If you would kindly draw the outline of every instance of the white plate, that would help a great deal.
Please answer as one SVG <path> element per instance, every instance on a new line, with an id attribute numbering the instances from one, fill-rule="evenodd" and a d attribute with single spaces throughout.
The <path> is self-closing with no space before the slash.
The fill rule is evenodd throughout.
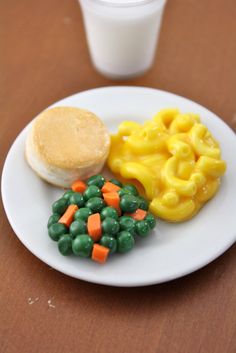
<path id="1" fill-rule="evenodd" d="M 192 220 L 179 224 L 169 224 L 165 222 L 159 221 L 152 235 L 145 239 L 139 239 L 132 251 L 124 255 L 119 254 L 112 256 L 105 265 L 100 265 L 88 259 L 82 259 L 74 257 L 63 257 L 59 253 L 55 242 L 51 241 L 47 234 L 46 226 L 52 203 L 61 196 L 62 190 L 53 187 L 42 181 L 29 167 L 24 158 L 24 143 L 29 125 L 21 132 L 13 144 L 8 154 L 4 167 L 2 177 L 2 196 L 6 214 L 13 229 L 20 240 L 32 253 L 50 266 L 70 276 L 91 282 L 116 286 L 140 286 L 164 282 L 186 275 L 206 265 L 227 250 L 236 241 L 236 204 L 235 200 L 236 190 L 236 138 L 232 130 L 214 114 L 205 108 L 189 100 L 170 93 L 148 88 L 136 87 L 106 87 L 79 93 L 55 103 L 54 106 L 74 106 L 88 109 L 100 116 L 111 131 L 116 131 L 118 125 L 122 120 L 132 119 L 141 122 L 153 116 L 159 109 L 167 107 L 177 107 L 183 112 L 192 112 L 200 114 L 202 120 L 208 127 L 221 145 L 223 159 L 227 162 L 227 172 L 223 178 L 221 188 L 217 194 Z"/>

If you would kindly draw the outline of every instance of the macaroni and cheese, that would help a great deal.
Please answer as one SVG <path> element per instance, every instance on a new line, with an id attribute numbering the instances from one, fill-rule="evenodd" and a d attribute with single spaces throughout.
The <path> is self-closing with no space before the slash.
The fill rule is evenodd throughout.
<path id="1" fill-rule="evenodd" d="M 151 119 L 142 124 L 131 121 L 124 121 L 119 126 L 117 134 L 111 136 L 111 147 L 108 159 L 108 165 L 112 171 L 126 179 L 136 180 L 143 186 L 146 196 L 150 201 L 150 211 L 161 218 L 173 222 L 178 222 L 192 218 L 204 204 L 216 194 L 220 184 L 220 178 L 226 170 L 226 164 L 222 159 L 219 145 L 210 132 L 200 121 L 199 116 L 191 113 L 183 114 L 176 109 L 162 109 Z"/>

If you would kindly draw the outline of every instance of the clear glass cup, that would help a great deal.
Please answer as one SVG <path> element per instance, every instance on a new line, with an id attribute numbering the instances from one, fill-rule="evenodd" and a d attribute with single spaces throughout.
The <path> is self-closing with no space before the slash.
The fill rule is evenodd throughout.
<path id="1" fill-rule="evenodd" d="M 87 40 L 91 58 L 96 69 L 101 73 L 110 78 L 121 79 L 125 79 L 140 75 L 149 69 L 153 63 L 160 30 L 163 12 L 165 6 L 166 0 L 79 0 L 81 6 L 85 27 Z"/>

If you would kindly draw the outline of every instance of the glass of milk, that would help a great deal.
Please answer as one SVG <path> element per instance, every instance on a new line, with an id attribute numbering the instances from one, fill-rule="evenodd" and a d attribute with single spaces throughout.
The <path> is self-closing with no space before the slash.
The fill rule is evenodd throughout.
<path id="1" fill-rule="evenodd" d="M 149 69 L 153 62 L 160 29 L 163 12 L 165 6 L 166 0 L 79 0 L 82 10 L 86 33 L 91 59 L 96 69 L 101 73 L 110 78 L 121 79 L 126 79 L 140 75 Z"/>

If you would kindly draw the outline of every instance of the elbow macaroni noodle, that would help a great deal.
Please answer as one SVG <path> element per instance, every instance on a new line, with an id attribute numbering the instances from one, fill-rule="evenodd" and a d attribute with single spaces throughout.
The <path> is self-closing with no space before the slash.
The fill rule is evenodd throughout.
<path id="1" fill-rule="evenodd" d="M 201 123 L 198 114 L 182 114 L 176 109 L 163 109 L 154 116 L 152 120 L 148 120 L 142 125 L 136 122 L 124 121 L 119 126 L 117 134 L 111 136 L 111 147 L 108 159 L 108 165 L 113 172 L 120 175 L 124 178 L 136 180 L 143 186 L 146 196 L 150 201 L 150 211 L 161 218 L 173 222 L 178 222 L 192 218 L 204 204 L 216 194 L 220 184 L 220 178 L 226 170 L 226 163 L 221 159 L 220 146 L 206 127 Z"/>

